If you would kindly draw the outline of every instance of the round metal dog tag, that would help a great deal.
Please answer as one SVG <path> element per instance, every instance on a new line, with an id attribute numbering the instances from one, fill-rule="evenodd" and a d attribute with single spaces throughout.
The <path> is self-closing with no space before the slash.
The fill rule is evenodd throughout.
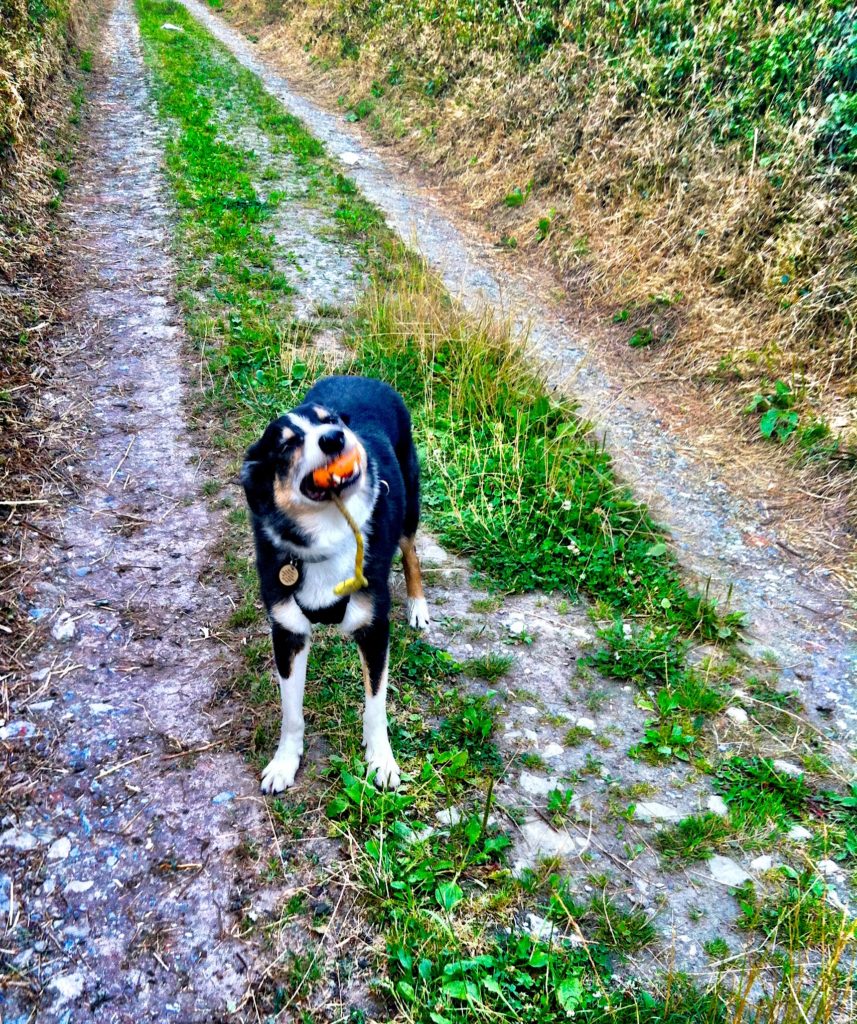
<path id="1" fill-rule="evenodd" d="M 280 568 L 279 575 L 279 580 L 284 586 L 289 587 L 297 583 L 299 576 L 299 571 L 297 567 L 291 563 L 287 563 Z"/>

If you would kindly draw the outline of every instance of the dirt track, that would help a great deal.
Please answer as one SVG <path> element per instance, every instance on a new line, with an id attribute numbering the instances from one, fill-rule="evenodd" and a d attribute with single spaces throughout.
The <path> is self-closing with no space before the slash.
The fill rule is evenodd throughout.
<path id="1" fill-rule="evenodd" d="M 32 667 L 33 690 L 15 716 L 37 730 L 36 739 L 12 743 L 11 782 L 13 813 L 3 821 L 3 914 L 13 925 L 6 937 L 22 947 L 13 961 L 21 972 L 21 985 L 5 990 L 1 1013 L 5 1022 L 35 1020 L 209 1021 L 244 994 L 249 963 L 229 934 L 246 902 L 234 850 L 249 837 L 270 841 L 271 830 L 253 778 L 240 753 L 229 745 L 231 708 L 210 705 L 233 663 L 213 632 L 231 608 L 221 582 L 206 580 L 220 528 L 199 492 L 198 469 L 182 406 L 185 399 L 183 337 L 173 298 L 159 140 L 148 104 L 136 26 L 129 3 L 122 0 L 110 18 L 104 38 L 103 68 L 94 96 L 88 160 L 64 216 L 72 227 L 72 298 L 65 334 L 59 341 L 67 379 L 46 398 L 76 432 L 78 488 L 62 521 L 43 525 L 63 542 L 31 549 L 28 557 L 42 567 L 31 614 L 42 617 L 49 638 Z"/>

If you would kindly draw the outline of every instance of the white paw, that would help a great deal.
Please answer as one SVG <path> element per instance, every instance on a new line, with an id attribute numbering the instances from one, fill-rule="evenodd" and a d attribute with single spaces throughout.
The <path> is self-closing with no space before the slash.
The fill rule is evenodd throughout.
<path id="1" fill-rule="evenodd" d="M 296 753 L 287 753 L 283 754 L 277 753 L 263 770 L 261 782 L 261 792 L 266 793 L 277 793 L 293 786 L 300 761 L 300 755 Z"/>
<path id="2" fill-rule="evenodd" d="M 366 756 L 369 774 L 375 771 L 374 781 L 376 786 L 382 789 L 398 789 L 401 780 L 400 773 L 391 748 L 387 742 L 386 746 L 367 747 Z"/>
<path id="3" fill-rule="evenodd" d="M 407 604 L 408 619 L 409 625 L 413 628 L 422 630 L 428 628 L 430 621 L 427 602 L 425 598 L 409 598 Z"/>

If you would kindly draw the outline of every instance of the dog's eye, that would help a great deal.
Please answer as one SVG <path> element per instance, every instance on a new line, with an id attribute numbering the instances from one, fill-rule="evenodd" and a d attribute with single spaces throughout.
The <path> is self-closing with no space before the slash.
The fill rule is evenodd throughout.
<path id="1" fill-rule="evenodd" d="M 293 450 L 299 446 L 302 439 L 297 435 L 293 435 L 283 439 L 282 444 L 282 449 L 289 451 Z"/>

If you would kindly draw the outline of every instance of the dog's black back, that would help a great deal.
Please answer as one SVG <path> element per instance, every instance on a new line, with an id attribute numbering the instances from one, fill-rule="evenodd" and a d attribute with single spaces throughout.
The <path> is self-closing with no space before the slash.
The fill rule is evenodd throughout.
<path id="1" fill-rule="evenodd" d="M 388 385 L 372 378 L 333 376 L 318 381 L 306 394 L 300 406 L 291 411 L 310 419 L 317 419 L 315 408 L 320 406 L 336 414 L 357 434 L 367 453 L 369 463 L 367 470 L 378 493 L 365 534 L 367 547 L 364 571 L 378 616 L 385 617 L 389 610 L 388 580 L 394 552 L 402 537 L 414 537 L 419 521 L 419 464 L 412 436 L 410 415 L 400 395 Z M 261 439 L 248 450 L 243 480 L 247 497 L 252 513 L 261 591 L 267 609 L 283 598 L 283 588 L 278 575 L 284 557 L 271 540 L 271 529 L 290 544 L 299 558 L 305 545 L 307 557 L 312 558 L 311 548 L 299 525 L 290 521 L 276 507 L 272 494 L 274 455 L 281 433 L 281 419 L 270 425 Z"/>

